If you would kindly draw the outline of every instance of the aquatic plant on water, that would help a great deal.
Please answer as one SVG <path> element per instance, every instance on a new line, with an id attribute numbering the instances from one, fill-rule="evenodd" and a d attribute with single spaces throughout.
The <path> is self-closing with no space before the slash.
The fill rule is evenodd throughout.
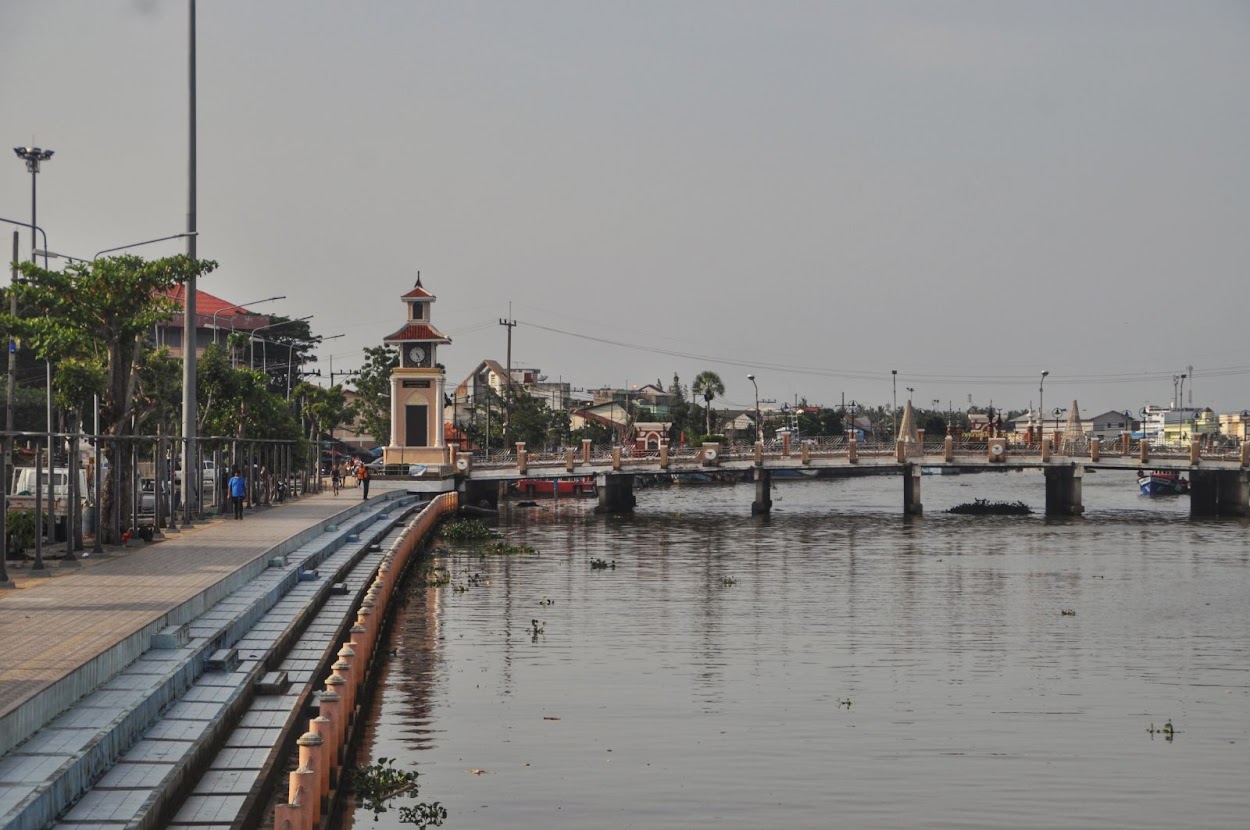
<path id="1" fill-rule="evenodd" d="M 379 757 L 376 763 L 353 769 L 350 778 L 350 785 L 358 806 L 374 813 L 374 821 L 382 813 L 389 812 L 388 802 L 398 797 L 416 798 L 418 793 L 417 772 L 396 770 L 393 766 L 394 758 Z M 439 802 L 425 802 L 411 805 L 399 805 L 399 822 L 422 828 L 441 825 L 448 813 Z"/>
<path id="2" fill-rule="evenodd" d="M 498 534 L 483 522 L 476 519 L 456 519 L 444 523 L 438 532 L 445 539 L 460 541 L 475 541 L 496 538 Z"/>

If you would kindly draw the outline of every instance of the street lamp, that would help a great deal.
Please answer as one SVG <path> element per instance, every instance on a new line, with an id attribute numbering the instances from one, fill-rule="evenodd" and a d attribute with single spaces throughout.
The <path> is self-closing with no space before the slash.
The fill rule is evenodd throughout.
<path id="1" fill-rule="evenodd" d="M 893 402 L 891 415 L 892 429 L 893 436 L 897 439 L 897 369 L 891 369 L 892 379 Z"/>
<path id="2" fill-rule="evenodd" d="M 218 342 L 217 334 L 218 330 L 216 325 L 217 317 L 220 313 L 237 309 L 243 308 L 247 306 L 278 300 L 285 299 L 285 295 L 281 295 L 260 300 L 232 305 L 219 309 L 211 315 L 211 326 L 214 332 L 214 345 Z"/>
<path id="3" fill-rule="evenodd" d="M 95 253 L 90 261 L 94 262 L 104 254 L 169 240 L 190 237 L 198 234 L 194 233 L 181 233 L 104 249 Z M 37 249 L 34 253 L 45 258 L 56 258 L 65 259 L 71 262 L 88 262 L 86 259 L 52 251 L 46 249 L 47 243 L 45 234 L 45 250 Z"/>
<path id="4" fill-rule="evenodd" d="M 763 442 L 762 431 L 762 424 L 760 418 L 759 398 L 758 387 L 754 373 L 746 376 L 752 382 L 755 393 L 755 416 L 757 431 L 757 442 Z"/>
<path id="5" fill-rule="evenodd" d="M 1048 370 L 1041 371 L 1041 378 L 1039 384 L 1039 405 L 1038 409 L 1039 419 L 1039 444 L 1041 439 L 1041 433 L 1044 433 L 1044 380 L 1049 374 Z"/>
<path id="6" fill-rule="evenodd" d="M 25 160 L 27 168 L 32 177 L 32 217 L 31 221 L 32 233 L 31 239 L 32 253 L 32 262 L 35 261 L 34 252 L 36 245 L 35 227 L 37 226 L 37 175 L 40 171 L 41 162 L 49 160 L 53 155 L 55 151 L 34 147 L 15 147 L 14 151 L 17 156 Z"/>
<path id="7" fill-rule="evenodd" d="M 263 343 L 274 341 L 268 341 L 264 338 L 255 338 L 256 332 L 292 323 L 301 322 L 313 319 L 314 315 L 310 315 L 300 318 L 273 323 L 250 330 L 249 343 L 250 352 L 249 359 L 250 367 L 254 369 L 254 343 L 258 339 Z M 266 352 L 262 344 L 262 371 L 267 371 L 267 364 L 265 361 Z M 284 299 L 285 297 L 275 298 L 278 299 Z"/>

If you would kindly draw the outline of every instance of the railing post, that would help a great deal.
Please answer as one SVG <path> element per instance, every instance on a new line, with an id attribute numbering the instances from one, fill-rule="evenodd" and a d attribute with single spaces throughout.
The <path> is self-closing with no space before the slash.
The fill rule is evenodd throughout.
<path id="1" fill-rule="evenodd" d="M 622 452 L 620 447 L 612 447 L 612 466 L 613 470 L 620 470 L 622 465 Z"/>
<path id="2" fill-rule="evenodd" d="M 944 440 L 944 449 L 943 447 L 944 460 L 949 463 L 953 461 L 953 457 L 954 439 L 952 435 L 947 435 Z"/>
<path id="3" fill-rule="evenodd" d="M 1041 459 L 1043 463 L 1049 462 L 1051 458 L 1051 438 L 1043 438 L 1041 444 Z"/>
<path id="4" fill-rule="evenodd" d="M 763 441 L 757 440 L 754 445 L 753 450 L 753 462 L 756 467 L 762 466 L 763 458 Z M 788 436 L 783 436 L 783 453 L 788 456 Z"/>
<path id="5" fill-rule="evenodd" d="M 582 439 L 582 460 L 584 464 L 589 464 L 591 460 L 591 439 Z"/>
<path id="6" fill-rule="evenodd" d="M 791 450 L 791 435 L 787 432 L 782 434 L 782 455 L 785 457 L 789 457 Z"/>
<path id="7" fill-rule="evenodd" d="M 1240 447 L 1240 466 L 1245 467 L 1250 466 L 1250 442 L 1243 441 Z"/>
<path id="8" fill-rule="evenodd" d="M 523 474 L 527 472 L 527 452 L 525 448 L 525 442 L 517 442 L 516 447 L 517 467 L 519 472 Z"/>
<path id="9" fill-rule="evenodd" d="M 1090 443 L 1090 453 L 1091 461 L 1096 462 L 1100 461 L 1101 439 L 1094 437 Z"/>
<path id="10" fill-rule="evenodd" d="M 309 770 L 313 774 L 304 779 L 304 794 L 310 797 L 310 806 L 313 825 L 319 822 L 321 812 L 321 800 L 324 793 L 320 791 L 319 782 L 321 775 L 321 751 L 323 744 L 321 737 L 313 732 L 307 732 L 297 740 L 299 764 L 299 770 Z"/>
<path id="11" fill-rule="evenodd" d="M 1200 463 L 1201 455 L 1201 445 L 1199 441 L 1191 439 L 1189 456 L 1191 465 L 1197 465 Z"/>
<path id="12" fill-rule="evenodd" d="M 660 465 L 661 469 L 668 469 L 669 465 L 669 445 L 662 445 L 660 448 Z"/>
<path id="13" fill-rule="evenodd" d="M 855 434 L 852 430 L 848 442 L 848 462 L 852 464 L 857 463 L 858 457 L 858 442 Z"/>
<path id="14" fill-rule="evenodd" d="M 810 464 L 811 458 L 811 446 L 809 442 L 805 441 L 801 445 L 801 463 L 805 465 Z"/>
<path id="15" fill-rule="evenodd" d="M 572 472 L 575 468 L 575 452 L 571 449 L 567 449 L 565 455 L 565 468 L 566 472 Z"/>
<path id="16" fill-rule="evenodd" d="M 1141 463 L 1147 463 L 1149 460 L 1149 442 L 1143 437 L 1139 446 L 1139 459 Z"/>
<path id="17" fill-rule="evenodd" d="M 1122 433 L 1122 449 L 1121 451 L 1122 455 L 1127 456 L 1130 454 L 1130 446 L 1131 436 L 1129 432 L 1126 431 Z"/>

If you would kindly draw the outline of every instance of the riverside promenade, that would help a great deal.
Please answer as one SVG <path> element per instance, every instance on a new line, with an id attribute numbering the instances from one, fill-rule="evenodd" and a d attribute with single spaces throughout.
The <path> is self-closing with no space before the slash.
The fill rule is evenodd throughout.
<path id="1" fill-rule="evenodd" d="M 416 503 L 405 491 L 378 488 L 366 503 L 356 490 L 307 496 L 284 504 L 249 512 L 242 521 L 216 517 L 155 542 L 86 558 L 80 568 L 63 568 L 50 561 L 51 577 L 29 577 L 21 567 L 9 569 L 18 587 L 0 592 L 0 638 L 4 650 L 0 665 L 0 827 L 42 827 L 79 801 L 109 768 L 205 673 L 222 649 L 241 639 L 263 616 L 282 603 L 298 598 L 296 613 L 313 599 L 295 596 L 317 564 L 371 545 L 362 539 L 401 518 L 400 504 Z M 98 826 L 137 826 L 113 814 L 78 817 Z M 322 583 L 317 590 L 328 595 L 331 585 Z M 240 672 L 256 667 L 243 660 Z"/>

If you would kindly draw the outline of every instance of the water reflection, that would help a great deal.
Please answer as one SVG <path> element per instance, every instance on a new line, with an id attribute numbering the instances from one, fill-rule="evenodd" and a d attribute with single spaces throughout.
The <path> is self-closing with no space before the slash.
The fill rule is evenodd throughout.
<path id="1" fill-rule="evenodd" d="M 1129 478 L 1103 474 L 1085 478 L 1085 519 L 981 518 L 946 515 L 942 509 L 976 497 L 1024 501 L 1041 510 L 1041 475 L 1003 474 L 925 479 L 925 517 L 904 519 L 897 479 L 785 482 L 768 521 L 750 517 L 751 487 L 642 491 L 634 517 L 598 518 L 577 503 L 511 513 L 502 524 L 511 541 L 534 546 L 537 554 L 487 557 L 451 548 L 440 558 L 453 574 L 452 585 L 415 589 L 396 627 L 395 653 L 365 754 L 397 757 L 421 770 L 422 796 L 448 805 L 450 827 L 759 827 L 869 827 L 1242 826 L 1250 808 L 1243 783 L 1250 775 L 1249 544 L 1241 521 L 1189 521 L 1184 500 L 1142 501 Z M 1176 723 L 1172 744 L 1146 730 Z M 594 559 L 616 560 L 616 569 L 591 569 Z"/>

